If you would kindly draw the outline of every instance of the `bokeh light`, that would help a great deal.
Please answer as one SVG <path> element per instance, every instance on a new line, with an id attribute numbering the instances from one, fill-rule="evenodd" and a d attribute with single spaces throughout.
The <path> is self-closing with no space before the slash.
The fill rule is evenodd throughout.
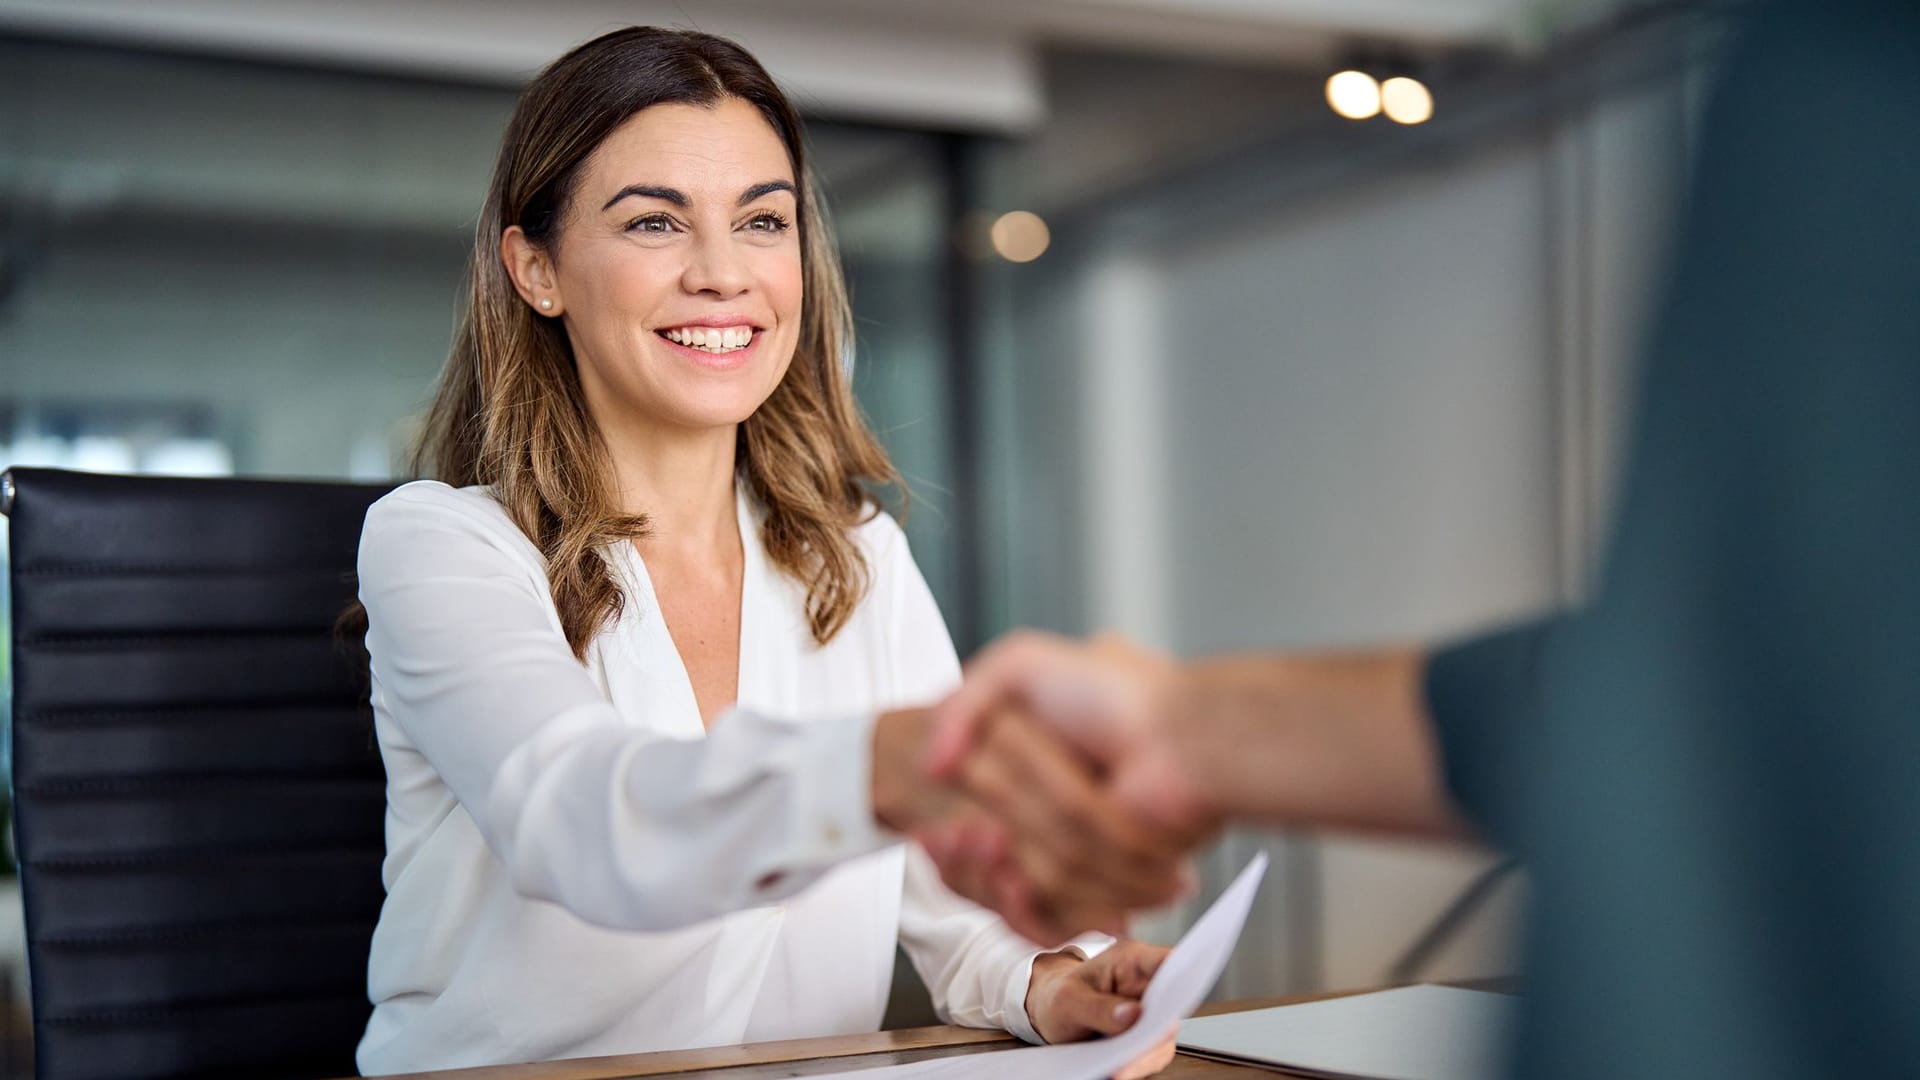
<path id="1" fill-rule="evenodd" d="M 1039 258 L 1048 248 L 1051 240 L 1049 226 L 1037 215 L 1027 211 L 1011 211 L 999 217 L 992 226 L 991 239 L 994 250 L 1003 258 L 1016 263 L 1027 263 Z"/>
<path id="2" fill-rule="evenodd" d="M 1379 114 L 1382 107 L 1381 87 L 1372 76 L 1358 70 L 1345 70 L 1332 75 L 1326 82 L 1326 98 L 1331 108 L 1338 114 L 1348 119 L 1363 120 Z"/>
<path id="3" fill-rule="evenodd" d="M 1431 93 L 1424 84 L 1414 78 L 1402 76 L 1388 79 L 1381 87 L 1381 103 L 1386 115 L 1398 123 L 1410 125 L 1424 123 L 1433 116 L 1434 104 Z"/>

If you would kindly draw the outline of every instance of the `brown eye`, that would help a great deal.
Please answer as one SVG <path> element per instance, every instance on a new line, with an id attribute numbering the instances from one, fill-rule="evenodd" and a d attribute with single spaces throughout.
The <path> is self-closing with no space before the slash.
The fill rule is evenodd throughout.
<path id="1" fill-rule="evenodd" d="M 626 228 L 627 232 L 650 233 L 665 233 L 673 230 L 673 221 L 664 215 L 656 214 L 642 217 L 630 223 Z"/>
<path id="2" fill-rule="evenodd" d="M 747 222 L 746 227 L 749 231 L 768 233 L 778 233 L 786 231 L 789 227 L 789 222 L 783 217 L 776 213 L 769 211 L 755 216 Z"/>

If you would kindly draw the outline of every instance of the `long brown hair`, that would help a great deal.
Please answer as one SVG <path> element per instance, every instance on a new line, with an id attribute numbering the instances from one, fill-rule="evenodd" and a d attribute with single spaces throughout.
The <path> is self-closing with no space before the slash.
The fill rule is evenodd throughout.
<path id="1" fill-rule="evenodd" d="M 804 299 L 795 356 L 781 383 L 739 428 L 739 472 L 765 511 L 761 541 L 775 565 L 807 586 L 807 615 L 812 636 L 824 644 L 844 625 L 868 588 L 870 571 L 851 533 L 878 510 L 869 492 L 886 485 L 903 492 L 899 475 L 860 415 L 843 365 L 852 343 L 851 315 L 836 249 L 806 162 L 798 115 L 764 68 L 737 43 L 699 32 L 635 26 L 600 36 L 558 58 L 525 89 L 510 120 L 476 231 L 466 305 L 416 452 L 414 470 L 455 486 L 486 485 L 545 558 L 550 588 L 568 643 L 581 658 L 595 634 L 620 612 L 625 598 L 601 550 L 646 535 L 648 519 L 614 507 L 606 447 L 587 410 L 571 347 L 560 322 L 536 315 L 516 292 L 500 257 L 500 236 L 513 224 L 551 252 L 583 165 L 609 134 L 642 109 L 667 102 L 708 106 L 736 97 L 757 107 L 784 143 L 796 177 Z"/>

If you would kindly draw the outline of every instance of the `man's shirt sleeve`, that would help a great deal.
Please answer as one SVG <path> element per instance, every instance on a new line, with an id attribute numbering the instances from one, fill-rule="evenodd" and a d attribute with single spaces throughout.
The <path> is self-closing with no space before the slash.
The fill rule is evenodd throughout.
<path id="1" fill-rule="evenodd" d="M 1522 790 L 1543 719 L 1543 672 L 1550 643 L 1573 617 L 1566 614 L 1534 620 L 1446 648 L 1431 657 L 1425 679 L 1425 696 L 1442 755 L 1446 782 L 1456 802 L 1490 838 L 1511 849 L 1518 847 L 1522 826 Z"/>

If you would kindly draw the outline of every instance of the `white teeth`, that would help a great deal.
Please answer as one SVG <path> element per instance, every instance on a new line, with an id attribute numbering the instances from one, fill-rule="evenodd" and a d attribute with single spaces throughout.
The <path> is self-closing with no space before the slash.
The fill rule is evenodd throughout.
<path id="1" fill-rule="evenodd" d="M 675 328 L 664 331 L 664 336 L 675 343 L 713 353 L 731 352 L 751 344 L 754 332 L 751 327 L 742 326 L 722 328 Z"/>

